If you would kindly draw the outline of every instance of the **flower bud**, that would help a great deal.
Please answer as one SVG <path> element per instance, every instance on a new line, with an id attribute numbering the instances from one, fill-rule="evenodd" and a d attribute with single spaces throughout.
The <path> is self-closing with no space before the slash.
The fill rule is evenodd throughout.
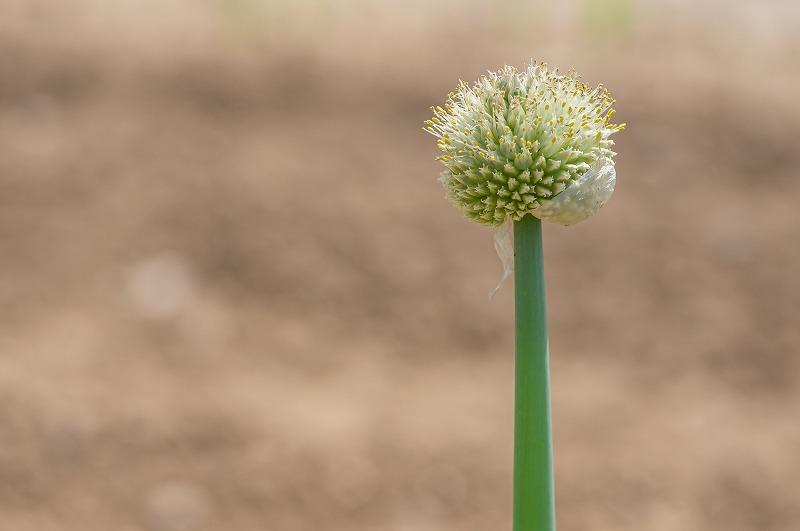
<path id="1" fill-rule="evenodd" d="M 528 212 L 543 220 L 565 225 L 572 225 L 589 217 L 608 201 L 613 192 L 615 180 L 611 134 L 624 129 L 624 125 L 609 124 L 614 101 L 603 86 L 592 87 L 583 83 L 573 70 L 563 76 L 543 64 L 533 63 L 521 72 L 510 66 L 482 77 L 472 86 L 462 82 L 448 98 L 445 108 L 433 107 L 434 117 L 426 122 L 426 130 L 438 138 L 438 144 L 443 153 L 438 158 L 445 167 L 439 178 L 445 189 L 447 198 L 473 220 L 483 225 L 500 226 L 507 220 L 518 221 Z"/>

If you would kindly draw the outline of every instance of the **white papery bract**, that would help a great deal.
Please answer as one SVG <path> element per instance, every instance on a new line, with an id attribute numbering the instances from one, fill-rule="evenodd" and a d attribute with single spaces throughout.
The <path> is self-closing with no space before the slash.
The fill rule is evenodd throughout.
<path id="1" fill-rule="evenodd" d="M 481 224 L 498 226 L 507 220 L 519 220 L 527 213 L 563 225 L 571 225 L 589 217 L 608 201 L 614 189 L 615 178 L 611 134 L 624 129 L 624 124 L 616 125 L 608 123 L 615 111 L 611 108 L 614 101 L 603 86 L 592 87 L 582 83 L 574 70 L 562 75 L 543 64 L 533 63 L 523 72 L 509 66 L 482 77 L 472 86 L 463 82 L 449 95 L 445 108 L 433 107 L 434 117 L 426 122 L 426 130 L 436 136 L 443 154 L 437 158 L 446 166 L 439 179 L 446 191 L 446 197 L 470 218 Z"/>

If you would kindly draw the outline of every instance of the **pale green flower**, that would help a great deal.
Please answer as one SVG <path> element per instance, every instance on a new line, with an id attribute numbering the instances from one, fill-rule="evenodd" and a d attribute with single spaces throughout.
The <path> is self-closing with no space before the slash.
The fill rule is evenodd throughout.
<path id="1" fill-rule="evenodd" d="M 482 77 L 472 86 L 462 82 L 448 98 L 445 108 L 433 107 L 434 117 L 426 122 L 426 129 L 437 137 L 443 153 L 438 159 L 446 166 L 439 179 L 446 189 L 446 197 L 465 212 L 466 216 L 481 224 L 498 226 L 509 220 L 520 220 L 526 212 L 545 220 L 569 226 L 587 218 L 607 202 L 613 192 L 615 181 L 611 135 L 625 126 L 610 124 L 613 100 L 603 86 L 591 87 L 581 82 L 574 70 L 563 76 L 541 64 L 533 63 L 521 72 L 510 66 Z"/>

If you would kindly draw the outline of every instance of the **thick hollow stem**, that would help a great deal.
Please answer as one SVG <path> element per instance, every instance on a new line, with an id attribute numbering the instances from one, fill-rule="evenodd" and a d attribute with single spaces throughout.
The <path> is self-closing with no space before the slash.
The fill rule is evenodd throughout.
<path id="1" fill-rule="evenodd" d="M 515 274 L 515 319 L 516 349 L 514 458 L 513 531 L 555 531 L 555 519 L 548 349 L 541 221 L 529 214 L 514 224 Z"/>

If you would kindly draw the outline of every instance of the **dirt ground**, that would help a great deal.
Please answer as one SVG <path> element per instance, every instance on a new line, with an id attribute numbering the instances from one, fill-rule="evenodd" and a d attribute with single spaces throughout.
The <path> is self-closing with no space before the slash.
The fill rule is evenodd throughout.
<path id="1" fill-rule="evenodd" d="M 457 83 L 508 63 L 520 66 L 532 58 L 581 72 L 586 81 L 608 86 L 629 129 L 617 136 L 617 191 L 600 214 L 575 228 L 545 227 L 554 422 L 557 512 L 560 531 L 788 531 L 800 529 L 800 208 L 800 69 L 800 10 L 791 2 L 610 1 L 602 11 L 585 2 L 383 2 L 360 0 L 117 0 L 6 0 L 0 3 L 0 531 L 492 531 L 510 528 L 513 400 L 513 295 L 508 287 L 489 303 L 488 294 L 502 273 L 488 229 L 470 223 L 443 199 L 434 140 L 421 124 Z"/>

